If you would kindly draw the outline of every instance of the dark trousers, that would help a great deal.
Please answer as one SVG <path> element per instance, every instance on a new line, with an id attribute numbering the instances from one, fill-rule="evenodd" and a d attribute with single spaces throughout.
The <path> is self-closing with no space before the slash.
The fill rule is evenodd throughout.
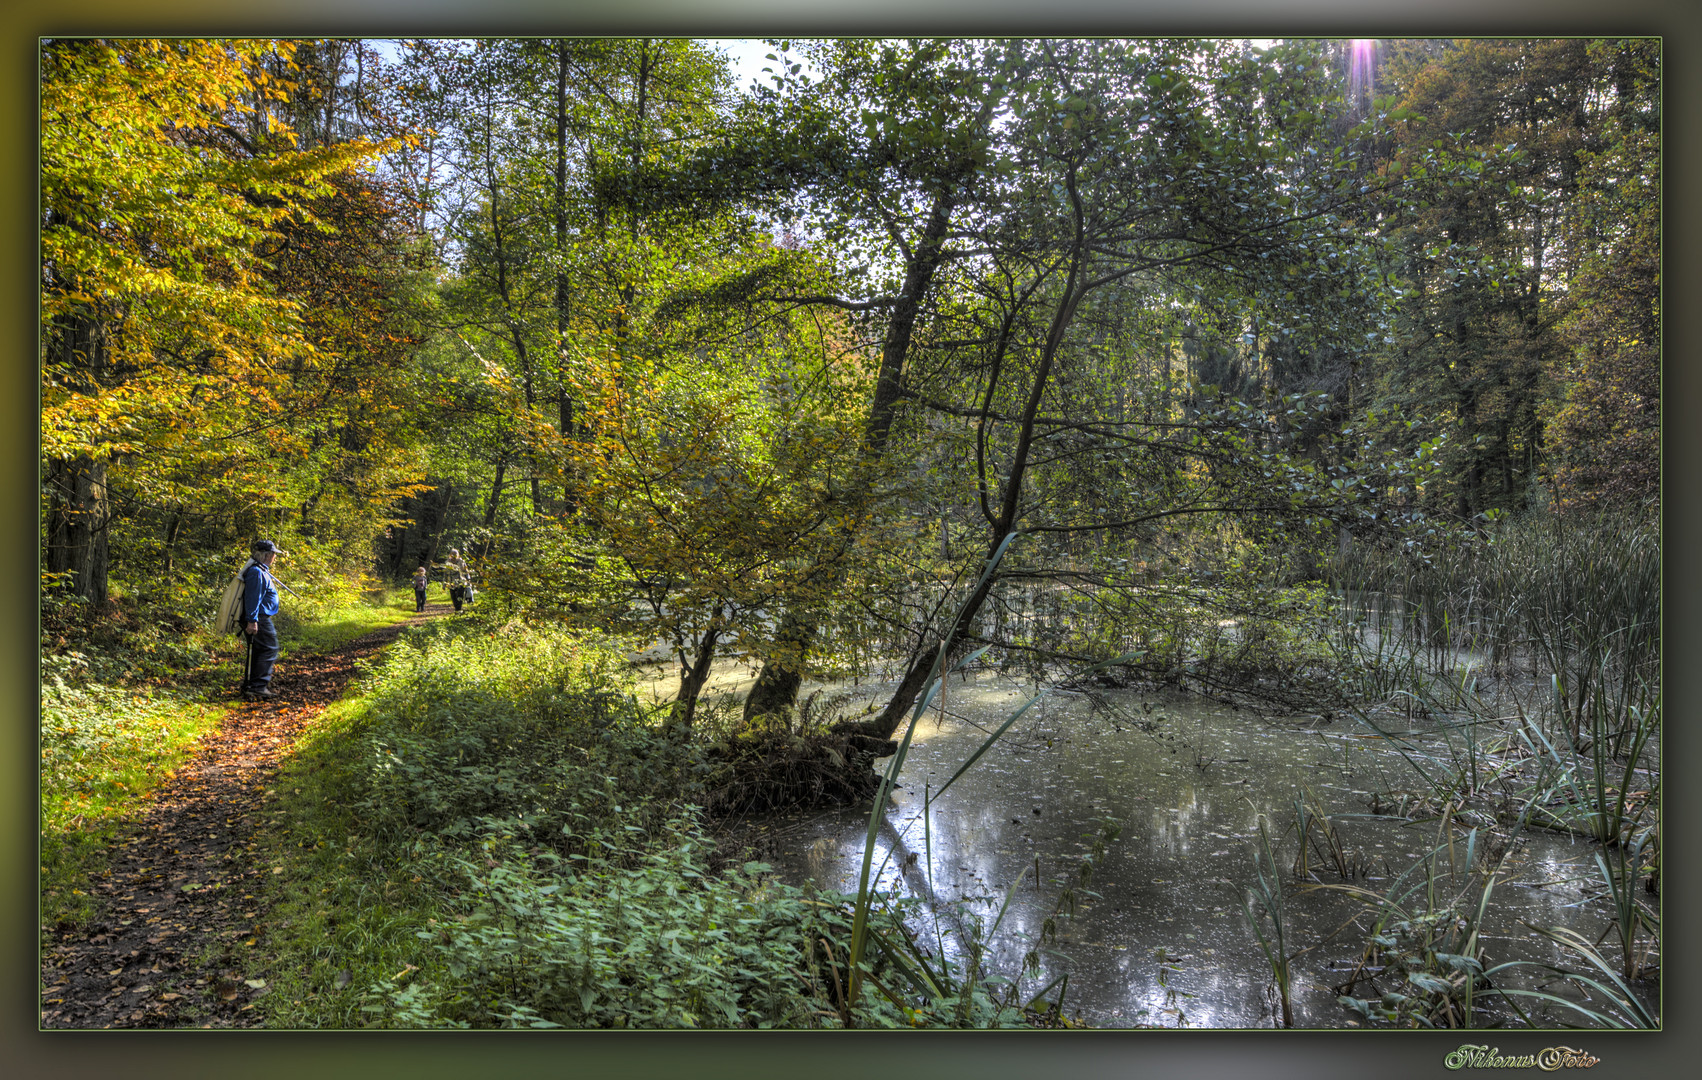
<path id="1" fill-rule="evenodd" d="M 423 611 L 426 603 L 426 589 L 417 587 L 414 589 L 416 600 L 416 612 Z"/>
<path id="2" fill-rule="evenodd" d="M 277 636 L 270 616 L 260 615 L 257 619 L 257 633 L 245 635 L 248 641 L 248 650 L 242 692 L 252 692 L 269 688 L 273 669 L 279 653 Z"/>
<path id="3" fill-rule="evenodd" d="M 467 589 L 463 586 L 452 586 L 450 589 L 450 595 L 456 612 L 461 612 Z"/>

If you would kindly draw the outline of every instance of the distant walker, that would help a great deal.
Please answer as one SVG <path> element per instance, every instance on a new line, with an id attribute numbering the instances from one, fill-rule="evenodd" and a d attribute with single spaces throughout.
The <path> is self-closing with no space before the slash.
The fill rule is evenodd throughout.
<path id="1" fill-rule="evenodd" d="M 444 577 L 449 587 L 450 597 L 457 613 L 461 612 L 464 604 L 470 601 L 472 592 L 469 572 L 466 564 L 458 549 L 451 548 L 444 564 Z"/>

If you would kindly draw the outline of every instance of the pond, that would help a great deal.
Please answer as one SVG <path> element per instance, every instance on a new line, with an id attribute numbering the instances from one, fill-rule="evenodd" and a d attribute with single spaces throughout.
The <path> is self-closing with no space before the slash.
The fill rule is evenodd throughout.
<path id="1" fill-rule="evenodd" d="M 943 706 L 921 718 L 878 840 L 879 889 L 916 899 L 931 916 L 911 920 L 937 951 L 962 956 L 964 933 L 987 928 L 1007 908 L 987 953 L 989 970 L 1013 978 L 1104 826 L 1119 827 L 1074 918 L 1056 917 L 1057 939 L 1044 953 L 1044 975 L 1024 980 L 1029 994 L 1067 972 L 1065 1014 L 1094 1027 L 1270 1028 L 1278 1012 L 1270 970 L 1239 899 L 1255 880 L 1260 817 L 1266 820 L 1288 895 L 1286 919 L 1289 950 L 1306 949 L 1296 960 L 1292 999 L 1296 1027 L 1341 1028 L 1365 1022 L 1336 1000 L 1359 963 L 1374 919 L 1366 903 L 1340 891 L 1296 888 L 1308 881 L 1387 893 L 1401 881 L 1408 913 L 1439 912 L 1456 900 L 1467 915 L 1475 910 L 1483 878 L 1467 868 L 1466 831 L 1372 814 L 1375 793 L 1421 787 L 1411 765 L 1382 739 L 1351 719 L 1272 719 L 1193 698 L 1164 698 L 1132 690 L 1049 694 L 937 800 L 929 798 L 1034 689 L 989 671 L 950 679 Z M 1488 966 L 1516 959 L 1587 969 L 1524 925 L 1573 927 L 1593 942 L 1613 920 L 1593 859 L 1600 848 L 1582 837 L 1528 830 L 1510 851 L 1479 934 Z M 749 824 L 765 839 L 758 847 L 783 878 L 855 893 L 870 809 L 865 807 L 769 817 Z M 1295 875 L 1297 801 L 1306 796 L 1331 816 L 1350 875 L 1312 855 L 1307 878 Z M 1529 968 L 1500 982 L 1580 1000 L 1576 987 Z M 1537 1026 L 1578 1025 L 1580 1016 L 1562 1007 L 1531 1010 Z M 1478 1000 L 1477 1025 L 1507 1015 L 1507 1007 Z M 1352 991 L 1363 998 L 1402 984 L 1387 977 Z M 853 692 L 879 700 L 888 686 L 865 684 Z M 1408 730 L 1413 742 L 1441 741 L 1434 731 Z"/>

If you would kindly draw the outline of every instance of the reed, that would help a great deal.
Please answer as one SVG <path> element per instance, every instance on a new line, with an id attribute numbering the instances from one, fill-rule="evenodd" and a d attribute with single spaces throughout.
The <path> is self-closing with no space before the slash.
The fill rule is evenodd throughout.
<path id="1" fill-rule="evenodd" d="M 1417 682 L 1414 660 L 1430 674 L 1450 672 L 1467 656 L 1485 659 L 1491 671 L 1553 680 L 1553 720 L 1574 738 L 1589 725 L 1592 710 L 1602 710 L 1616 721 L 1608 735 L 1616 744 L 1629 738 L 1635 726 L 1628 709 L 1642 685 L 1658 683 L 1660 658 L 1661 568 L 1659 536 L 1654 524 L 1638 519 L 1568 520 L 1543 513 L 1503 520 L 1483 534 L 1460 533 L 1444 559 L 1424 559 L 1368 545 L 1348 545 L 1331 567 L 1337 593 L 1354 598 L 1355 632 L 1342 635 L 1359 663 L 1389 690 L 1390 669 Z"/>
<path id="2" fill-rule="evenodd" d="M 1602 1027 L 1653 1029 L 1661 1027 L 1658 1018 L 1645 1007 L 1627 983 L 1590 941 L 1572 929 L 1561 927 L 1540 927 L 1525 925 L 1583 959 L 1603 977 L 1599 978 L 1553 965 L 1526 961 L 1510 961 L 1490 969 L 1486 974 L 1492 976 L 1518 968 L 1533 968 L 1548 972 L 1583 991 L 1587 995 L 1593 992 L 1604 1004 L 1604 1008 L 1592 1009 L 1579 1002 L 1544 991 L 1518 988 L 1501 988 L 1494 992 L 1513 1003 L 1519 1000 L 1538 1000 L 1565 1008 Z"/>
<path id="3" fill-rule="evenodd" d="M 1300 880 L 1315 879 L 1311 866 L 1313 855 L 1344 879 L 1350 879 L 1365 872 L 1365 862 L 1360 854 L 1349 849 L 1332 816 L 1316 793 L 1308 785 L 1303 791 L 1303 797 L 1295 800 L 1296 819 L 1295 826 L 1299 847 L 1293 866 L 1293 875 Z"/>
<path id="4" fill-rule="evenodd" d="M 1604 710 L 1592 710 L 1592 736 L 1569 742 L 1547 737 L 1535 725 L 1523 723 L 1518 736 L 1537 765 L 1535 787 L 1551 793 L 1537 810 L 1537 822 L 1551 828 L 1581 832 L 1609 847 L 1629 843 L 1643 828 L 1644 814 L 1658 815 L 1660 779 L 1656 737 L 1662 722 L 1662 698 L 1646 688 L 1646 695 L 1627 709 L 1630 717 L 1629 744 L 1618 757 L 1613 754 L 1609 728 L 1619 730 L 1618 719 L 1606 717 Z"/>
<path id="5" fill-rule="evenodd" d="M 1340 891 L 1366 904 L 1377 915 L 1358 966 L 1346 982 L 1336 988 L 1339 1002 L 1368 1019 L 1405 1027 L 1456 1028 L 1473 1026 L 1476 1000 L 1489 987 L 1478 934 L 1489 907 L 1505 850 L 1474 889 L 1451 891 L 1442 882 L 1437 867 L 1446 854 L 1451 873 L 1471 872 L 1479 843 L 1475 828 L 1465 838 L 1462 868 L 1451 837 L 1441 840 L 1426 856 L 1400 875 L 1382 892 L 1356 885 L 1319 885 L 1312 888 Z M 1381 990 L 1376 998 L 1354 996 L 1358 982 L 1369 982 L 1376 990 L 1376 978 L 1398 978 L 1398 985 Z"/>
<path id="6" fill-rule="evenodd" d="M 1300 952 L 1290 952 L 1286 901 L 1279 868 L 1264 815 L 1257 815 L 1261 847 L 1254 850 L 1255 883 L 1235 887 L 1236 894 L 1257 942 L 1266 959 L 1280 1005 L 1282 1027 L 1293 1027 L 1292 993 L 1293 961 Z"/>

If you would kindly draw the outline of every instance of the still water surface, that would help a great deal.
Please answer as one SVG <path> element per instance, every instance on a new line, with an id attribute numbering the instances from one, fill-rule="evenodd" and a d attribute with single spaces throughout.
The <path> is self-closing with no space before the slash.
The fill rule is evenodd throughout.
<path id="1" fill-rule="evenodd" d="M 1295 801 L 1308 787 L 1333 815 L 1339 832 L 1364 871 L 1353 884 L 1381 891 L 1440 845 L 1436 826 L 1371 818 L 1370 792 L 1421 787 L 1405 760 L 1349 720 L 1272 720 L 1209 703 L 1116 689 L 1094 696 L 1055 692 L 1025 714 L 998 744 L 937 800 L 927 800 L 1033 690 L 989 672 L 950 680 L 944 708 L 920 719 L 874 854 L 881 889 L 920 899 L 940 917 L 917 925 L 947 955 L 962 954 L 953 926 L 990 925 L 1010 893 L 1008 909 L 990 948 L 990 970 L 1014 978 L 1099 829 L 1109 821 L 1120 827 L 1091 884 L 1097 894 L 1060 927 L 1040 982 L 1025 981 L 1030 993 L 1064 972 L 1069 975 L 1065 1011 L 1093 1026 L 1270 1027 L 1276 1014 L 1270 972 L 1241 907 L 1238 886 L 1254 881 L 1259 816 L 1266 816 L 1286 882 L 1293 887 Z M 1532 833 L 1515 847 L 1481 936 L 1489 965 L 1515 959 L 1562 962 L 1558 951 L 1519 923 L 1572 926 L 1594 941 L 1611 919 L 1594 893 L 1594 845 L 1552 833 Z M 1293 1000 L 1297 1027 L 1345 1027 L 1354 1019 L 1333 992 L 1360 958 L 1371 922 L 1363 905 L 1339 893 L 1312 890 L 1289 899 L 1290 948 L 1313 947 L 1296 961 Z M 870 808 L 764 818 L 776 871 L 786 879 L 852 892 L 856 889 Z M 1449 876 L 1445 854 L 1439 896 L 1478 895 L 1474 875 Z M 1537 1017 L 1542 1026 L 1579 1023 L 1577 1015 L 1563 1011 Z M 1456 856 L 1464 869 L 1463 833 L 1455 834 Z M 861 692 L 878 699 L 888 687 L 865 685 Z M 1340 883 L 1342 877 L 1320 870 L 1318 881 Z"/>

